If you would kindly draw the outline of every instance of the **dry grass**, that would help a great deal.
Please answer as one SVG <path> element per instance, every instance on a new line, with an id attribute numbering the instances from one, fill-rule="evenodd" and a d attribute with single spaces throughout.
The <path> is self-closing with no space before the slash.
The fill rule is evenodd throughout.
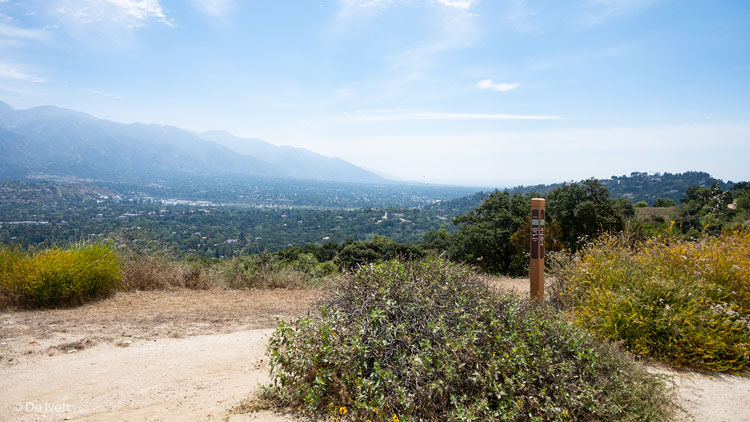
<path id="1" fill-rule="evenodd" d="M 122 281 L 119 286 L 122 291 L 145 290 L 168 290 L 178 288 L 186 288 L 196 290 L 205 290 L 213 288 L 230 289 L 291 289 L 320 288 L 341 277 L 338 273 L 325 276 L 314 276 L 291 267 L 281 267 L 272 263 L 265 265 L 261 264 L 248 267 L 239 259 L 229 260 L 211 264 L 199 262 L 186 263 L 167 260 L 155 257 L 134 255 L 123 259 Z"/>
<path id="2" fill-rule="evenodd" d="M 135 255 L 124 260 L 121 281 L 119 288 L 126 291 L 135 290 L 147 290 L 185 288 L 200 290 L 208 289 L 216 284 L 207 270 L 199 266 L 189 266 L 178 262 L 168 261 L 153 257 Z"/>
<path id="3" fill-rule="evenodd" d="M 672 220 L 675 220 L 680 210 L 680 206 L 674 206 L 670 207 L 641 207 L 635 208 L 636 216 L 637 219 L 643 221 L 647 221 L 668 222 Z"/>

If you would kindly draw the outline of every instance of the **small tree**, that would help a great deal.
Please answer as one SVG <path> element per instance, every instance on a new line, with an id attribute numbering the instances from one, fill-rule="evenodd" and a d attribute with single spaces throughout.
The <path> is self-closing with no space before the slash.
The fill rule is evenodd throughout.
<path id="1" fill-rule="evenodd" d="M 668 198 L 658 197 L 654 203 L 654 207 L 663 207 L 661 208 L 667 207 L 671 207 L 676 205 L 674 201 L 673 200 Z"/>
<path id="2" fill-rule="evenodd" d="M 524 195 L 517 195 L 511 196 L 507 191 L 501 192 L 495 190 L 479 207 L 471 211 L 467 215 L 456 217 L 453 223 L 459 225 L 459 231 L 453 235 L 449 254 L 452 259 L 466 262 L 479 266 L 489 272 L 519 275 L 524 273 L 526 264 L 525 255 L 512 244 L 511 238 L 528 218 L 530 196 Z"/>
<path id="3" fill-rule="evenodd" d="M 572 250 L 577 250 L 585 243 L 586 239 L 594 237 L 603 232 L 624 230 L 626 216 L 621 205 L 609 199 L 609 190 L 597 180 L 592 178 L 581 183 L 564 185 L 552 191 L 548 196 L 547 208 L 552 217 L 562 229 L 562 236 L 568 248 Z"/>

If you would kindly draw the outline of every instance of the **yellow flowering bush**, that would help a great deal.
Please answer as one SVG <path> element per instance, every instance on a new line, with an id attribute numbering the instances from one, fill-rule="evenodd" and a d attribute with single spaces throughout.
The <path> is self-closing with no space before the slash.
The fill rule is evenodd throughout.
<path id="1" fill-rule="evenodd" d="M 697 240 L 679 239 L 668 232 L 637 244 L 631 244 L 624 239 L 613 236 L 602 237 L 577 254 L 560 272 L 553 295 L 573 313 L 575 322 L 606 339 L 621 342 L 630 351 L 636 354 L 664 361 L 673 365 L 718 371 L 739 371 L 750 367 L 750 229 L 740 229 L 712 237 L 705 236 Z"/>
<path id="2" fill-rule="evenodd" d="M 35 253 L 28 253 L 6 247 L 0 248 L 0 295 L 6 297 L 9 302 L 19 306 L 62 306 L 82 303 L 86 300 L 109 291 L 114 288 L 120 278 L 121 269 L 118 257 L 110 247 L 100 244 L 93 244 L 69 249 L 53 248 Z"/>

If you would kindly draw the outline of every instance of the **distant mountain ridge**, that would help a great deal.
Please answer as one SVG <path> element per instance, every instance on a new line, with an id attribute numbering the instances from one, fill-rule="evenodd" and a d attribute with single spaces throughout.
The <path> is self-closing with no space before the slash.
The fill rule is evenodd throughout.
<path id="1" fill-rule="evenodd" d="M 225 174 L 365 183 L 392 183 L 380 176 L 340 159 L 328 157 L 300 148 L 276 146 L 261 140 L 238 138 L 220 130 L 197 134 L 177 127 L 137 123 L 127 124 L 100 119 L 84 113 L 53 106 L 44 106 L 23 110 L 16 110 L 0 101 L 0 147 L 4 153 L 0 157 L 0 178 L 10 179 L 44 175 L 117 181 L 145 181 L 161 177 L 185 175 L 220 175 Z"/>
<path id="2" fill-rule="evenodd" d="M 269 163 L 284 171 L 290 177 L 319 180 L 327 180 L 349 182 L 385 182 L 385 178 L 371 171 L 356 166 L 341 159 L 324 156 L 302 148 L 287 146 L 277 146 L 256 138 L 241 138 L 224 131 L 207 131 L 197 134 L 202 138 L 227 147 L 240 154 L 256 158 Z"/>
<path id="3" fill-rule="evenodd" d="M 627 198 L 633 203 L 645 201 L 652 206 L 658 197 L 671 199 L 679 204 L 688 187 L 696 185 L 706 187 L 716 183 L 725 191 L 733 186 L 733 182 L 714 178 L 709 173 L 697 171 L 690 171 L 682 173 L 659 173 L 633 172 L 629 175 L 613 176 L 608 179 L 598 179 L 607 188 L 612 198 Z M 459 198 L 441 202 L 430 207 L 459 215 L 463 215 L 479 206 L 489 196 L 489 192 L 477 192 L 477 193 Z M 528 186 L 519 186 L 505 190 L 512 194 L 522 194 L 533 193 L 544 195 L 567 183 L 582 183 L 580 182 L 566 182 Z"/>
<path id="4" fill-rule="evenodd" d="M 698 171 L 689 171 L 682 173 L 672 173 L 666 172 L 662 173 L 632 172 L 628 175 L 614 176 L 608 179 L 598 179 L 608 189 L 612 198 L 625 198 L 634 203 L 641 201 L 645 201 L 652 206 L 658 197 L 672 199 L 677 204 L 685 194 L 687 188 L 694 185 L 706 187 L 716 183 L 724 190 L 730 189 L 734 182 L 713 178 L 709 173 Z M 557 183 L 545 185 L 523 186 L 508 189 L 512 193 L 534 193 L 545 194 L 566 183 Z"/>

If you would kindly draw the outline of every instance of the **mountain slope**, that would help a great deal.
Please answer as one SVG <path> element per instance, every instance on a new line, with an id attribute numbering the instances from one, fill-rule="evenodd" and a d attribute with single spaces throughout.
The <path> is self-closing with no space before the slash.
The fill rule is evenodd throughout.
<path id="1" fill-rule="evenodd" d="M 325 157 L 300 148 L 279 147 L 257 140 L 244 150 L 240 151 L 182 129 L 169 126 L 119 123 L 95 118 L 87 114 L 52 106 L 37 107 L 25 110 L 15 110 L 0 101 L 0 145 L 4 152 L 0 160 L 0 178 L 21 178 L 40 173 L 48 175 L 120 181 L 141 181 L 161 177 L 187 175 L 239 175 L 327 180 L 350 182 L 383 182 L 383 178 L 339 159 Z M 248 143 L 237 138 L 239 144 Z"/>
<path id="2" fill-rule="evenodd" d="M 198 134 L 201 138 L 212 141 L 230 148 L 240 154 L 255 157 L 272 164 L 281 169 L 291 177 L 321 180 L 372 183 L 383 183 L 388 181 L 375 173 L 358 167 L 338 158 L 327 157 L 302 148 L 287 146 L 276 146 L 259 139 L 237 137 L 224 131 L 207 131 Z"/>

